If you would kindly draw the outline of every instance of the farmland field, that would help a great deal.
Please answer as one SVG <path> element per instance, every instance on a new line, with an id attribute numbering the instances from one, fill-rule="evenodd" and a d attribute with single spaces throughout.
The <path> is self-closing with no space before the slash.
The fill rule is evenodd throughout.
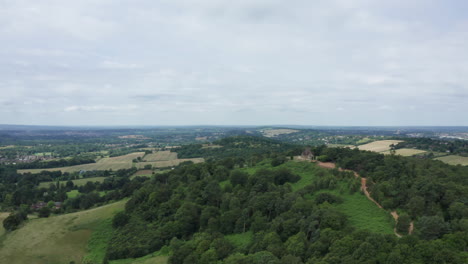
<path id="1" fill-rule="evenodd" d="M 169 161 L 177 159 L 177 154 L 176 152 L 166 151 L 158 151 L 158 152 L 146 155 L 144 158 L 144 160 L 148 162 L 165 161 Z"/>
<path id="2" fill-rule="evenodd" d="M 114 157 L 103 158 L 94 163 L 71 166 L 58 168 L 44 169 L 30 169 L 18 170 L 19 173 L 28 173 L 26 172 L 34 173 L 38 173 L 44 170 L 53 171 L 57 171 L 68 172 L 72 172 L 84 170 L 88 171 L 97 170 L 108 170 L 113 169 L 111 170 L 127 169 L 133 167 L 133 159 L 144 156 L 144 152 L 136 152 L 130 154 Z"/>
<path id="3" fill-rule="evenodd" d="M 7 234 L 0 246 L 0 263 L 8 263 L 12 264 L 19 263 L 52 264 L 59 263 L 81 263 L 82 258 L 87 254 L 86 246 L 92 233 L 103 220 L 109 219 L 118 211 L 123 210 L 126 201 L 120 201 L 115 203 L 92 209 L 85 211 L 46 218 L 40 218 L 27 221 L 25 225 L 19 229 Z"/>
<path id="4" fill-rule="evenodd" d="M 299 132 L 299 130 L 289 129 L 266 129 L 262 131 L 262 132 L 265 137 L 273 137 L 284 134 L 289 134 L 297 132 Z"/>
<path id="5" fill-rule="evenodd" d="M 395 152 L 396 155 L 407 156 L 411 156 L 419 154 L 426 153 L 427 151 L 415 149 L 402 148 L 404 149 L 396 149 Z M 384 151 L 383 154 L 390 154 L 390 151 Z"/>
<path id="6" fill-rule="evenodd" d="M 450 155 L 448 156 L 440 157 L 434 159 L 439 160 L 452 165 L 462 165 L 467 166 L 468 164 L 468 157 L 466 157 L 455 155 Z"/>
<path id="7" fill-rule="evenodd" d="M 191 158 L 189 159 L 179 159 L 163 161 L 147 162 L 140 162 L 136 164 L 136 166 L 138 169 L 142 169 L 146 166 L 144 165 L 152 165 L 153 168 L 160 168 L 171 167 L 176 166 L 185 161 L 191 161 L 195 163 L 199 163 L 204 162 L 204 159 L 202 158 Z"/>
<path id="8" fill-rule="evenodd" d="M 98 182 L 102 183 L 106 177 L 92 177 L 90 178 L 85 178 L 73 180 L 71 181 L 73 182 L 75 186 L 81 186 L 85 185 L 88 181 L 94 182 Z M 50 184 L 56 183 L 54 182 L 42 182 L 39 184 L 39 188 L 48 188 Z M 60 181 L 60 184 L 66 184 L 67 181 Z"/>
<path id="9" fill-rule="evenodd" d="M 358 147 L 360 150 L 364 150 L 376 152 L 380 152 L 389 151 L 390 149 L 390 145 L 395 144 L 395 145 L 403 141 L 399 140 L 379 140 L 381 141 L 376 141 L 362 145 L 358 146 Z"/>

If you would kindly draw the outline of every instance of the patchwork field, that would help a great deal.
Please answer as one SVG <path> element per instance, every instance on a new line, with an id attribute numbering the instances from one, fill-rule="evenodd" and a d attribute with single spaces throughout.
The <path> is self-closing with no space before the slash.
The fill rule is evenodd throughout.
<path id="1" fill-rule="evenodd" d="M 81 263 L 82 258 L 87 254 L 87 247 L 88 241 L 92 233 L 104 219 L 110 219 L 116 212 L 123 210 L 126 200 L 115 203 L 92 209 L 85 211 L 75 213 L 30 220 L 21 228 L 6 235 L 0 246 L 0 263 L 19 264 L 26 263 L 47 264 L 77 263 Z"/>
<path id="2" fill-rule="evenodd" d="M 448 155 L 450 156 L 439 157 L 434 159 L 442 161 L 451 165 L 459 165 L 468 166 L 468 157 L 466 157 L 455 155 Z"/>
<path id="3" fill-rule="evenodd" d="M 97 170 L 108 170 L 113 169 L 111 170 L 127 169 L 133 167 L 133 159 L 144 156 L 144 152 L 137 152 L 131 153 L 126 155 L 114 157 L 103 158 L 99 160 L 95 163 L 64 167 L 59 168 L 43 169 L 32 169 L 18 170 L 19 173 L 28 173 L 26 172 L 34 173 L 38 173 L 44 170 L 53 171 L 72 172 L 84 170 L 88 171 Z"/>
<path id="4" fill-rule="evenodd" d="M 158 151 L 158 152 L 146 155 L 144 158 L 145 161 L 148 162 L 165 161 L 169 161 L 177 159 L 177 154 L 176 152 L 166 151 Z"/>
<path id="5" fill-rule="evenodd" d="M 395 154 L 397 155 L 406 156 L 411 156 L 419 154 L 426 153 L 427 151 L 415 149 L 402 148 L 404 149 L 399 149 L 395 150 Z M 390 151 L 384 151 L 383 154 L 390 154 Z"/>
<path id="6" fill-rule="evenodd" d="M 287 129 L 266 129 L 262 131 L 262 132 L 265 137 L 275 137 L 279 135 L 285 134 L 289 134 L 297 132 L 299 132 L 299 130 Z"/>
<path id="7" fill-rule="evenodd" d="M 94 182 L 98 182 L 102 183 L 106 177 L 90 177 L 92 178 L 87 178 L 72 180 L 75 186 L 81 186 L 85 185 L 88 181 Z M 39 188 L 48 188 L 50 184 L 55 184 L 55 182 L 42 182 L 39 184 Z M 60 184 L 66 184 L 67 181 L 60 181 L 59 185 Z"/>
<path id="8" fill-rule="evenodd" d="M 158 168 L 173 167 L 178 165 L 183 162 L 187 161 L 191 161 L 195 163 L 199 163 L 204 162 L 204 159 L 202 158 L 192 158 L 188 159 L 179 159 L 163 161 L 147 162 L 142 162 L 136 163 L 136 167 L 139 169 L 143 169 L 145 166 L 146 165 L 152 165 L 153 168 Z"/>
<path id="9" fill-rule="evenodd" d="M 364 150 L 376 152 L 380 152 L 389 151 L 390 149 L 390 145 L 394 144 L 395 145 L 404 141 L 398 140 L 379 140 L 381 141 L 376 141 L 362 145 L 361 145 L 357 147 L 361 150 Z"/>

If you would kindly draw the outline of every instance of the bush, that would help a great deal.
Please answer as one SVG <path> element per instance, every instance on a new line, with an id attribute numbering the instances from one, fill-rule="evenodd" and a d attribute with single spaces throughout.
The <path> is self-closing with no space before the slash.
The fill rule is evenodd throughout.
<path id="1" fill-rule="evenodd" d="M 21 223 L 22 223 L 24 219 L 20 215 L 13 213 L 12 212 L 3 222 L 3 227 L 8 231 L 12 231 L 18 228 Z"/>
<path id="2" fill-rule="evenodd" d="M 49 207 L 42 207 L 39 211 L 39 217 L 44 218 L 46 218 L 50 216 L 51 211 Z"/>

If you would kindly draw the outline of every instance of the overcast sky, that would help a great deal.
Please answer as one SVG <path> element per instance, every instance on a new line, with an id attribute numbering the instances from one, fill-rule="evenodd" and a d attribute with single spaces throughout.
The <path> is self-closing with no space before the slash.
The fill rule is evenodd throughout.
<path id="1" fill-rule="evenodd" d="M 468 1 L 464 0 L 290 0 L 81 0 L 77 1 L 49 0 L 0 0 L 0 124 L 81 125 L 237 125 L 293 124 L 306 125 L 468 125 Z"/>

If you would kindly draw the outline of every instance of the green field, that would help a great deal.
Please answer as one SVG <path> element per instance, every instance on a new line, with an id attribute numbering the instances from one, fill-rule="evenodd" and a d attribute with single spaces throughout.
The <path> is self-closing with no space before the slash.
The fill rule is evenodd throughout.
<path id="1" fill-rule="evenodd" d="M 82 170 L 86 171 L 101 170 L 111 170 L 128 169 L 133 166 L 133 160 L 139 157 L 143 157 L 144 152 L 137 152 L 129 154 L 115 157 L 109 157 L 100 159 L 96 163 L 84 164 L 72 166 L 58 168 L 42 169 L 30 169 L 18 170 L 19 173 L 28 173 L 26 172 L 34 173 L 38 173 L 44 170 L 53 171 L 72 172 L 80 171 Z"/>
<path id="2" fill-rule="evenodd" d="M 468 157 L 466 157 L 455 155 L 448 155 L 450 156 L 445 156 L 436 158 L 434 159 L 439 160 L 451 165 L 460 165 L 467 166 L 468 164 Z"/>
<path id="3" fill-rule="evenodd" d="M 363 194 L 359 192 L 352 194 L 350 194 L 346 191 L 342 193 L 339 192 L 339 187 L 333 190 L 322 190 L 314 194 L 315 195 L 321 192 L 328 192 L 343 198 L 343 203 L 337 205 L 333 205 L 347 216 L 351 225 L 358 229 L 363 229 L 386 234 L 393 234 L 394 221 L 393 220 L 388 212 L 378 207 Z M 293 190 L 298 190 L 312 183 L 313 180 L 318 177 L 317 174 L 320 173 L 324 175 L 330 172 L 326 169 L 318 167 L 315 163 L 291 161 L 272 169 L 283 168 L 287 168 L 297 175 L 301 176 L 300 180 L 292 185 Z M 258 166 L 244 169 L 241 169 L 251 174 L 260 168 L 272 168 L 266 162 Z M 343 181 L 339 183 L 342 186 L 347 184 Z"/>
<path id="4" fill-rule="evenodd" d="M 85 178 L 73 180 L 71 181 L 73 182 L 75 186 L 82 186 L 86 184 L 86 183 L 90 181 L 93 182 L 98 182 L 102 183 L 105 179 L 107 177 L 92 177 L 90 178 Z M 42 182 L 39 184 L 39 188 L 47 188 L 51 185 L 49 184 L 54 184 L 57 182 Z M 66 184 L 67 181 L 60 181 L 59 183 L 60 185 L 65 184 Z"/>
<path id="5" fill-rule="evenodd" d="M 89 253 L 86 248 L 92 233 L 99 228 L 103 220 L 109 219 L 118 211 L 123 210 L 126 201 L 121 201 L 115 203 L 92 209 L 80 212 L 56 216 L 52 216 L 48 218 L 40 218 L 27 221 L 24 226 L 19 229 L 5 235 L 0 246 L 0 263 L 19 264 L 25 263 L 46 264 L 58 264 L 74 262 L 81 263 L 82 258 Z"/>

